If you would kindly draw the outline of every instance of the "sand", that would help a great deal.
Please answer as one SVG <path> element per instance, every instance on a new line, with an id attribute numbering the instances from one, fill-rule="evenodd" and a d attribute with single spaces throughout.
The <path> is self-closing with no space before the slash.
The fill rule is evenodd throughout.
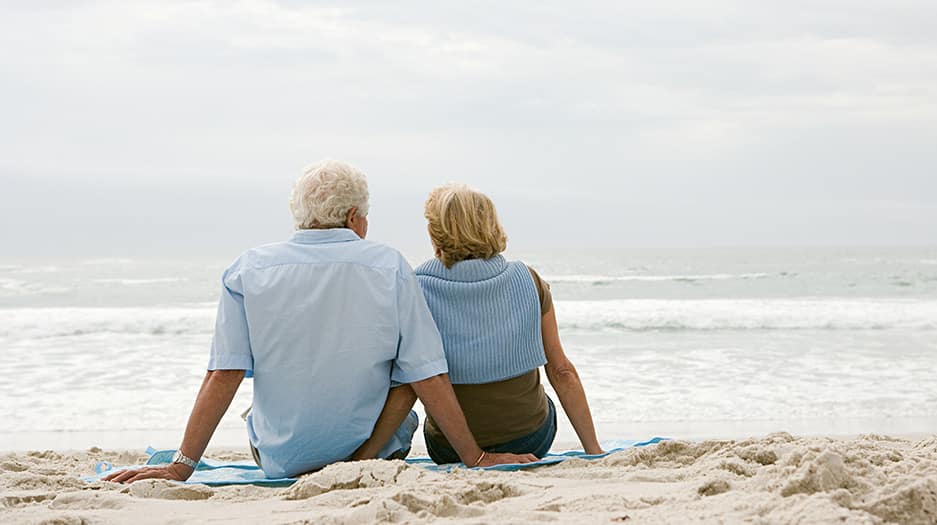
<path id="1" fill-rule="evenodd" d="M 594 461 L 574 459 L 561 464 L 513 473 L 458 470 L 448 474 L 433 473 L 401 462 L 372 461 L 334 465 L 304 477 L 292 487 L 274 489 L 249 486 L 216 488 L 149 480 L 126 486 L 109 483 L 86 484 L 76 477 L 92 472 L 95 461 L 106 460 L 116 464 L 141 463 L 146 457 L 138 453 L 105 451 L 8 453 L 0 456 L 0 522 L 64 524 L 105 523 L 198 523 L 227 520 L 249 523 L 316 523 L 335 524 L 380 522 L 423 523 L 437 520 L 460 523 L 687 523 L 884 523 L 937 524 L 937 436 L 912 441 L 868 434 L 855 439 L 797 438 L 783 432 L 761 438 L 736 441 L 671 442 L 622 452 Z M 246 451 L 212 451 L 215 459 L 247 459 Z"/>

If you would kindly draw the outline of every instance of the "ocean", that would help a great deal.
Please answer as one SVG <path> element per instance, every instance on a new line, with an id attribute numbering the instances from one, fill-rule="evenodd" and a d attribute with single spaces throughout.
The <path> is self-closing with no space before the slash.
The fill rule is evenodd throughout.
<path id="1" fill-rule="evenodd" d="M 808 435 L 846 436 L 865 433 L 915 435 L 937 432 L 937 248 L 821 249 L 817 248 L 595 251 L 507 253 L 532 265 L 551 285 L 564 347 L 582 377 L 601 439 L 663 436 L 688 439 L 745 437 L 779 431 Z M 207 363 L 221 273 L 229 261 L 218 259 L 108 259 L 0 260 L 0 348 L 4 349 L 0 404 L 8 414 L 0 431 L 0 450 L 43 449 L 176 447 Z M 239 413 L 250 404 L 251 382 L 246 380 L 212 442 L 213 446 L 245 446 L 246 436 Z M 575 446 L 575 434 L 562 414 L 557 444 Z"/>

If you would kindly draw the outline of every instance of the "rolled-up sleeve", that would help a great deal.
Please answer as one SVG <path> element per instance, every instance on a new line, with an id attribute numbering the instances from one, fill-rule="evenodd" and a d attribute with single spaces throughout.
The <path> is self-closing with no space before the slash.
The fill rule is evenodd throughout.
<path id="1" fill-rule="evenodd" d="M 397 288 L 397 302 L 400 333 L 398 343 L 397 355 L 392 369 L 391 380 L 396 383 L 411 383 L 449 372 L 440 336 L 414 273 L 404 260 L 398 273 Z"/>
<path id="2" fill-rule="evenodd" d="M 208 370 L 246 370 L 245 377 L 253 377 L 253 363 L 247 319 L 244 304 L 243 292 L 238 261 L 224 272 L 222 279 L 222 290 L 221 297 L 219 302 L 211 348 Z"/>

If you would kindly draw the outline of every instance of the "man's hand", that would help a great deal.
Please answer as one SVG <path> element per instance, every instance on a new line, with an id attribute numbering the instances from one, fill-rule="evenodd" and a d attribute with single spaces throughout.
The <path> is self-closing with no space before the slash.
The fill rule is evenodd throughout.
<path id="1" fill-rule="evenodd" d="M 215 370 L 207 371 L 188 422 L 182 444 L 180 447 L 189 457 L 200 458 L 204 452 L 214 431 L 231 402 L 245 374 L 245 370 Z M 151 478 L 184 481 L 192 475 L 193 469 L 181 463 L 170 463 L 172 464 L 115 472 L 101 480 L 122 483 L 131 483 L 138 480 Z"/>
<path id="2" fill-rule="evenodd" d="M 483 459 L 477 466 L 480 467 L 486 467 L 503 464 L 522 464 L 535 462 L 540 460 L 532 454 L 522 454 L 522 455 L 507 453 L 486 453 Z"/>
<path id="3" fill-rule="evenodd" d="M 101 480 L 122 483 L 132 483 L 139 480 L 148 479 L 165 479 L 177 481 L 185 481 L 192 475 L 193 469 L 181 463 L 172 463 L 172 464 L 120 471 L 110 474 Z"/>

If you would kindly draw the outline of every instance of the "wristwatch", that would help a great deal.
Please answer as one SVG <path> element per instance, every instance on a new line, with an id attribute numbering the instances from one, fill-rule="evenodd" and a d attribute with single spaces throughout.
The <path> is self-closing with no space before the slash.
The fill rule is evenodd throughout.
<path id="1" fill-rule="evenodd" d="M 177 450 L 172 458 L 172 463 L 179 463 L 187 466 L 194 470 L 197 468 L 198 462 L 184 455 L 181 450 Z"/>

